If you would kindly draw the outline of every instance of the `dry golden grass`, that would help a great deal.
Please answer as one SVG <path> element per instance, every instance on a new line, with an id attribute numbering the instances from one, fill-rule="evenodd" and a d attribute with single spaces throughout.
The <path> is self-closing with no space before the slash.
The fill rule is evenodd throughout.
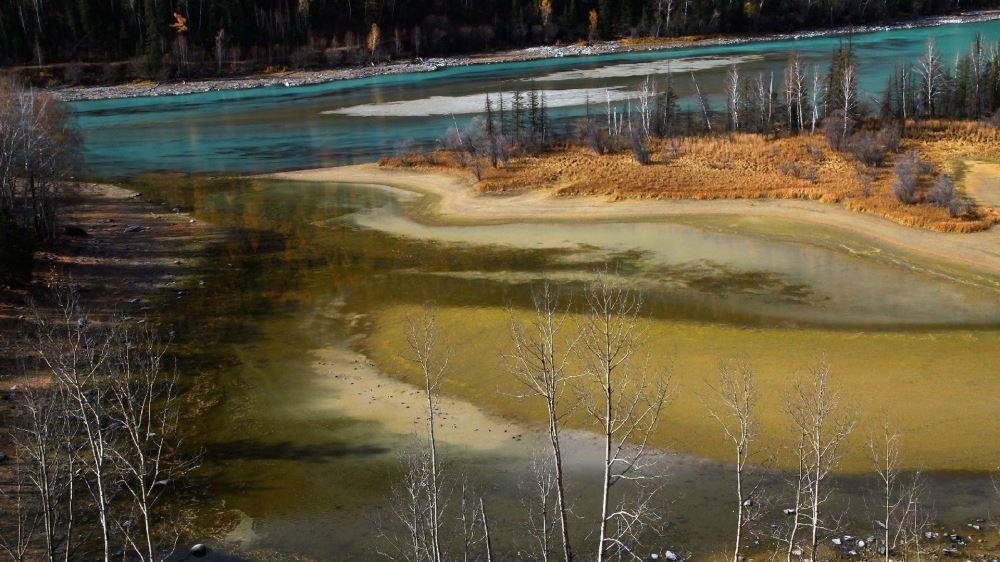
<path id="1" fill-rule="evenodd" d="M 649 36 L 639 37 L 625 37 L 618 40 L 620 44 L 627 47 L 656 47 L 678 45 L 685 45 L 712 40 L 720 40 L 731 36 L 721 35 L 707 35 L 691 35 L 664 37 L 653 37 Z"/>
<path id="2" fill-rule="evenodd" d="M 876 169 L 868 185 L 860 179 L 854 159 L 850 155 L 832 151 L 819 133 L 773 139 L 758 134 L 739 133 L 718 137 L 688 137 L 652 143 L 650 165 L 639 165 L 628 150 L 598 156 L 585 147 L 573 146 L 537 156 L 514 157 L 506 168 L 494 169 L 485 166 L 476 186 L 481 192 L 508 192 L 535 189 L 554 189 L 559 196 L 600 195 L 616 199 L 664 199 L 805 198 L 841 205 L 850 210 L 877 215 L 905 225 L 950 232 L 970 232 L 983 230 L 1000 221 L 1000 213 L 990 207 L 978 206 L 970 213 L 953 219 L 944 207 L 921 203 L 909 205 L 901 203 L 891 194 L 894 181 L 891 154 L 884 166 Z M 903 151 L 915 149 L 938 171 L 955 172 L 963 159 L 1000 157 L 1000 131 L 983 123 L 967 122 L 929 121 L 910 124 L 900 145 Z M 458 168 L 458 164 L 446 154 L 435 153 L 403 161 L 388 158 L 383 164 Z M 923 188 L 929 187 L 933 177 L 926 176 Z"/>

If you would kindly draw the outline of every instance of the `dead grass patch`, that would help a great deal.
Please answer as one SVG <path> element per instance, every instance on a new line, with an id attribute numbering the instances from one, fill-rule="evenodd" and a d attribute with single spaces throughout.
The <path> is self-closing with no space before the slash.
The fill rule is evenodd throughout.
<path id="1" fill-rule="evenodd" d="M 735 199 L 739 198 L 810 199 L 841 205 L 850 210 L 880 216 L 905 225 L 949 232 L 970 232 L 988 229 L 1000 220 L 1000 214 L 993 208 L 980 205 L 961 217 L 951 217 L 945 207 L 923 203 L 904 205 L 891 194 L 894 178 L 891 154 L 885 165 L 868 172 L 863 179 L 852 156 L 830 150 L 819 133 L 773 139 L 758 134 L 738 133 L 717 137 L 688 137 L 652 142 L 652 164 L 640 165 L 628 150 L 599 156 L 584 147 L 572 146 L 541 155 L 514 157 L 505 169 L 485 169 L 475 188 L 487 194 L 551 188 L 560 196 L 600 195 L 613 199 Z M 915 149 L 935 167 L 935 172 L 952 172 L 961 159 L 1000 156 L 1000 131 L 981 122 L 927 121 L 909 124 L 901 143 L 901 151 Z M 382 165 L 457 168 L 461 167 L 447 153 L 384 159 Z M 922 190 L 930 186 L 932 178 L 928 177 Z"/>

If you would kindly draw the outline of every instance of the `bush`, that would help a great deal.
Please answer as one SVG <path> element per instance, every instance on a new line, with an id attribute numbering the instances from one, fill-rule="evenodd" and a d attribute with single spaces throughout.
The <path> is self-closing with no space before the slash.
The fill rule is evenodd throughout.
<path id="1" fill-rule="evenodd" d="M 907 204 L 913 204 L 917 202 L 917 194 L 920 177 L 926 168 L 926 164 L 921 160 L 918 151 L 914 150 L 897 158 L 895 163 L 894 170 L 896 177 L 892 190 L 893 195 L 901 202 Z"/>
<path id="2" fill-rule="evenodd" d="M 956 197 L 949 202 L 947 206 L 949 214 L 952 218 L 957 218 L 971 213 L 973 209 L 973 204 L 967 199 L 960 197 Z"/>
<path id="3" fill-rule="evenodd" d="M 933 187 L 929 189 L 925 198 L 928 203 L 944 206 L 949 205 L 957 196 L 953 180 L 948 174 L 940 174 L 937 179 Z"/>
<path id="4" fill-rule="evenodd" d="M 843 119 L 843 112 L 836 111 L 822 122 L 822 126 L 826 140 L 830 148 L 836 151 L 840 151 L 844 149 L 847 139 L 853 128 L 853 120 L 848 119 L 847 131 L 845 135 Z"/>
<path id="5" fill-rule="evenodd" d="M 583 142 L 598 155 L 606 154 L 609 150 L 607 136 L 603 130 L 597 126 L 592 118 L 583 118 L 578 121 L 577 126 L 577 133 Z"/>
<path id="6" fill-rule="evenodd" d="M 651 161 L 648 147 L 642 134 L 637 127 L 633 127 L 631 134 L 631 146 L 635 160 L 642 165 L 648 165 Z"/>
<path id="7" fill-rule="evenodd" d="M 877 141 L 886 150 L 893 153 L 898 154 L 900 150 L 901 131 L 899 126 L 894 125 L 890 125 L 879 130 Z"/>
<path id="8" fill-rule="evenodd" d="M 855 168 L 856 178 L 857 178 L 862 196 L 868 197 L 874 193 L 873 186 L 875 178 L 875 171 L 871 168 L 860 163 L 856 163 Z"/>
<path id="9" fill-rule="evenodd" d="M 885 160 L 885 150 L 874 134 L 868 131 L 862 131 L 851 136 L 846 143 L 846 149 L 850 151 L 858 161 L 868 166 L 875 167 L 881 166 Z"/>
<path id="10" fill-rule="evenodd" d="M 30 231 L 19 226 L 7 216 L 0 214 L 0 285 L 22 285 L 30 281 L 33 266 L 34 252 L 34 240 Z"/>

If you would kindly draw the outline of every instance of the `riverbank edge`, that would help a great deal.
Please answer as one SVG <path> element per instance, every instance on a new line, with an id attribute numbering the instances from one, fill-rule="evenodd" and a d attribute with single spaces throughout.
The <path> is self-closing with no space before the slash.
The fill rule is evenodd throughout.
<path id="1" fill-rule="evenodd" d="M 385 186 L 423 195 L 423 200 L 408 210 L 411 218 L 430 224 L 462 226 L 484 224 L 593 221 L 606 222 L 662 221 L 680 223 L 721 232 L 760 236 L 781 241 L 812 244 L 861 257 L 878 259 L 911 269 L 942 276 L 952 280 L 1000 291 L 1000 228 L 972 233 L 941 233 L 904 226 L 883 218 L 852 211 L 815 200 L 791 199 L 646 200 L 638 199 L 611 200 L 600 196 L 555 196 L 553 190 L 535 190 L 497 195 L 476 193 L 471 175 L 456 171 L 390 168 L 371 163 L 265 174 L 256 177 L 291 181 L 352 183 Z"/>
<path id="2" fill-rule="evenodd" d="M 740 45 L 755 42 L 768 42 L 871 33 L 881 31 L 929 27 L 952 24 L 986 22 L 1000 19 L 1000 9 L 971 11 L 950 15 L 930 16 L 878 26 L 847 26 L 830 29 L 785 33 L 756 34 L 744 37 L 728 36 L 672 40 L 668 38 L 652 44 L 633 44 L 619 40 L 602 42 L 591 45 L 539 46 L 480 54 L 384 63 L 376 66 L 327 69 L 250 75 L 243 77 L 160 83 L 130 83 L 112 86 L 75 86 L 46 89 L 60 100 L 68 102 L 131 98 L 187 95 L 219 91 L 230 91 L 282 86 L 287 87 L 308 86 L 340 81 L 392 75 L 431 72 L 456 67 L 464 67 L 568 57 L 580 57 L 641 52 L 670 51 L 691 48 Z"/>

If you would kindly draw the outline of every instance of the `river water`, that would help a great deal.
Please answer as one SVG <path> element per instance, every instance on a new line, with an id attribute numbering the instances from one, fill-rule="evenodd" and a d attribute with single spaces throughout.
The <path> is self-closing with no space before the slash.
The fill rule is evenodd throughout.
<path id="1" fill-rule="evenodd" d="M 452 120 L 476 109 L 475 96 L 531 78 L 561 104 L 604 95 L 603 88 L 633 89 L 646 73 L 683 68 L 699 73 L 703 87 L 715 90 L 727 64 L 737 63 L 750 72 L 778 70 L 792 48 L 819 62 L 843 39 L 819 39 L 495 65 L 304 87 L 76 104 L 91 175 L 120 179 L 153 200 L 230 229 L 233 234 L 206 255 L 198 277 L 183 280 L 188 292 L 166 310 L 195 393 L 209 405 L 192 430 L 192 443 L 206 450 L 198 475 L 198 528 L 219 550 L 260 558 L 371 559 L 378 520 L 385 520 L 399 455 L 419 432 L 419 401 L 403 353 L 401 325 L 425 303 L 436 305 L 444 337 L 456 348 L 442 421 L 443 454 L 458 473 L 472 475 L 490 502 L 500 534 L 510 537 L 523 524 L 522 484 L 532 451 L 537 450 L 538 406 L 515 399 L 499 360 L 508 310 L 525 311 L 531 286 L 547 278 L 569 294 L 608 266 L 622 282 L 645 291 L 653 367 L 672 364 L 679 392 L 655 441 L 663 451 L 663 512 L 671 525 L 651 548 L 693 551 L 702 559 L 721 549 L 730 524 L 725 450 L 699 399 L 719 360 L 743 353 L 757 365 L 761 383 L 765 445 L 776 467 L 761 474 L 777 487 L 788 428 L 781 405 L 790 379 L 821 356 L 833 363 L 837 385 L 870 421 L 875 412 L 888 411 L 904 431 L 904 466 L 925 470 L 940 519 L 955 526 L 995 509 L 988 474 L 1000 458 L 998 417 L 996 364 L 1000 364 L 1000 280 L 917 259 L 869 241 L 796 223 L 758 224 L 740 217 L 661 222 L 464 225 L 437 224 L 418 215 L 419 196 L 378 186 L 301 183 L 218 174 L 309 167 L 370 159 L 389 151 L 403 138 L 430 143 Z M 867 90 L 876 90 L 897 57 L 914 57 L 931 34 L 948 57 L 978 33 L 1000 40 L 1000 22 L 888 31 L 853 37 Z M 592 507 L 588 489 L 599 463 L 588 426 L 574 423 L 569 439 L 571 490 L 583 527 Z M 863 436 L 859 432 L 844 460 L 839 493 L 858 532 L 867 532 Z"/>

